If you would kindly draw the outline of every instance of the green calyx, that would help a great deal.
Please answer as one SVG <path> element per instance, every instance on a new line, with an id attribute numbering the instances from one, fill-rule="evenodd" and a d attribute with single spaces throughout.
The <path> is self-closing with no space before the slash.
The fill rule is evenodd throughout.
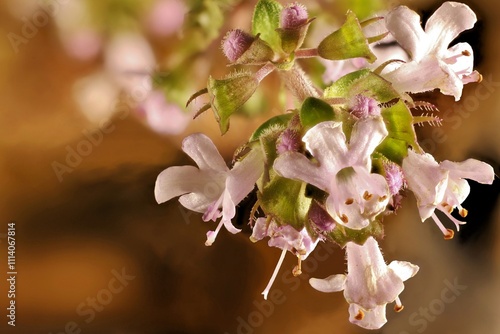
<path id="1" fill-rule="evenodd" d="M 210 75 L 207 88 L 210 99 L 210 104 L 220 128 L 221 134 L 225 134 L 229 128 L 229 118 L 234 113 L 253 95 L 259 84 L 257 80 L 252 73 L 246 72 L 242 72 L 233 74 L 224 79 L 220 80 L 213 79 Z"/>
<path id="2" fill-rule="evenodd" d="M 320 57 L 331 60 L 341 60 L 362 57 L 372 63 L 376 60 L 376 56 L 370 50 L 367 39 L 363 33 L 359 22 L 356 16 L 353 12 L 349 11 L 345 22 L 342 27 L 325 38 L 318 46 L 318 53 Z"/>

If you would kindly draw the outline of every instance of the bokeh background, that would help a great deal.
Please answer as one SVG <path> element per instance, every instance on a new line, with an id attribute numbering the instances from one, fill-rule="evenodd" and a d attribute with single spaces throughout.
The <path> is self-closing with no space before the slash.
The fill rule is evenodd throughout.
<path id="1" fill-rule="evenodd" d="M 101 15 L 98 44 L 91 38 L 77 48 L 69 45 L 59 15 L 69 15 L 61 9 L 25 43 L 13 47 L 8 33 L 21 34 L 22 25 L 48 1 L 2 1 L 0 8 L 0 134 L 0 266 L 7 277 L 7 223 L 16 221 L 17 261 L 16 328 L 7 326 L 7 280 L 0 279 L 1 333 L 246 333 L 287 333 L 294 334 L 337 333 L 369 333 L 349 323 L 347 305 L 341 293 L 323 295 L 308 286 L 307 277 L 322 277 L 345 271 L 344 252 L 337 247 L 320 247 L 304 264 L 304 275 L 294 280 L 289 273 L 296 261 L 288 256 L 274 285 L 277 293 L 274 303 L 264 303 L 260 294 L 268 280 L 281 251 L 262 242 L 251 244 L 246 221 L 253 199 L 241 204 L 235 224 L 245 229 L 242 234 L 230 235 L 223 230 L 212 248 L 204 247 L 205 233 L 215 224 L 202 222 L 199 215 L 185 211 L 175 200 L 158 206 L 152 194 L 156 177 L 166 166 L 192 164 L 179 148 L 182 138 L 192 132 L 205 132 L 217 143 L 228 162 L 234 149 L 245 141 L 261 120 L 283 111 L 274 104 L 253 104 L 264 111 L 251 118 L 247 115 L 233 117 L 230 132 L 221 138 L 211 112 L 205 113 L 173 136 L 155 132 L 134 105 L 116 104 L 128 97 L 99 87 L 86 107 L 77 101 L 79 81 L 107 68 L 104 53 L 111 29 L 105 30 L 109 16 Z M 421 266 L 419 274 L 407 282 L 401 297 L 406 309 L 397 315 L 388 305 L 388 325 L 373 333 L 401 334 L 418 333 L 500 333 L 497 301 L 499 295 L 500 245 L 499 181 L 491 187 L 472 184 L 472 193 L 464 206 L 469 210 L 468 224 L 450 241 L 445 241 L 433 222 L 419 223 L 414 199 L 410 194 L 398 214 L 386 219 L 386 238 L 380 243 L 387 261 L 406 260 Z M 438 159 L 459 161 L 472 157 L 488 161 L 497 171 L 500 158 L 500 66 L 499 61 L 500 4 L 487 0 L 466 1 L 478 15 L 479 21 L 474 30 L 460 37 L 473 45 L 478 70 L 484 75 L 484 83 L 466 85 L 463 100 L 454 106 L 452 99 L 428 92 L 421 97 L 438 105 L 444 120 L 442 127 L 421 127 L 417 131 L 427 150 Z M 236 26 L 248 29 L 254 1 L 225 3 L 220 28 L 222 35 L 212 38 L 205 51 L 193 51 L 192 66 L 181 71 L 178 80 L 190 94 L 204 86 L 209 73 L 219 77 L 228 72 L 218 46 L 225 31 Z M 162 35 L 146 28 L 148 6 L 137 14 L 138 29 L 151 46 L 158 67 L 171 70 L 175 64 L 187 65 L 181 58 L 186 36 L 181 29 Z M 339 22 L 349 1 L 307 1 L 316 12 L 329 14 L 331 22 Z M 89 153 L 58 177 L 54 162 L 64 164 L 69 154 L 90 137 L 95 138 Z M 442 2 L 424 0 L 403 2 L 428 17 Z M 267 77 L 260 99 L 273 98 L 280 86 L 276 76 Z M 358 9 L 373 5 L 370 1 L 352 1 Z M 316 60 L 307 60 L 301 65 L 317 69 Z M 134 8 L 134 0 L 113 1 Z M 73 0 L 59 1 L 62 9 Z M 99 110 L 100 99 L 108 102 Z"/>

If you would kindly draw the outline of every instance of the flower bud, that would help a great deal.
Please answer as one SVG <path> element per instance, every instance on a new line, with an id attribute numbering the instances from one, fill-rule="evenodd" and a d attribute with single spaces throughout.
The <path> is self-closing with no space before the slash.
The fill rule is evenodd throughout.
<path id="1" fill-rule="evenodd" d="M 280 28 L 276 29 L 280 36 L 282 49 L 285 53 L 289 54 L 300 48 L 304 41 L 309 25 L 314 19 L 308 19 L 308 15 L 306 7 L 304 5 L 297 3 L 293 3 L 282 9 L 280 16 Z"/>
<path id="2" fill-rule="evenodd" d="M 291 129 L 286 129 L 281 135 L 278 140 L 277 143 L 277 152 L 280 154 L 291 151 L 294 152 L 298 152 L 300 148 L 301 144 L 301 140 L 300 136 L 298 132 Z"/>
<path id="3" fill-rule="evenodd" d="M 381 116 L 381 109 L 376 100 L 372 98 L 362 95 L 357 95 L 352 98 L 349 108 L 350 107 L 351 113 L 358 118 L 364 118 L 372 116 Z"/>
<path id="4" fill-rule="evenodd" d="M 400 190 L 406 185 L 406 181 L 401 167 L 393 162 L 387 162 L 383 164 L 385 177 L 391 194 L 393 196 L 399 193 Z"/>
<path id="5" fill-rule="evenodd" d="M 230 62 L 234 62 L 244 54 L 250 47 L 254 40 L 254 37 L 247 33 L 239 29 L 235 29 L 228 32 L 224 38 L 222 42 L 222 49 L 224 54 Z"/>
<path id="6" fill-rule="evenodd" d="M 284 29 L 294 29 L 298 28 L 303 25 L 308 21 L 308 13 L 306 8 L 304 5 L 297 3 L 290 4 L 281 11 L 280 20 L 280 27 Z"/>

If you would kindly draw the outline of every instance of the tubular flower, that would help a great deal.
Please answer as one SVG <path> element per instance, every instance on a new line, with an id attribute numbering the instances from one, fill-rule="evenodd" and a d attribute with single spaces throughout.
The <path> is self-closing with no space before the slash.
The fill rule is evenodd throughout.
<path id="1" fill-rule="evenodd" d="M 417 154 L 412 150 L 408 150 L 408 156 L 403 161 L 403 169 L 409 188 L 415 194 L 422 222 L 431 217 L 443 233 L 446 239 L 451 239 L 453 236 L 453 231 L 445 228 L 434 212 L 436 208 L 445 213 L 448 217 L 456 226 L 458 232 L 459 226 L 466 223 L 454 218 L 451 214 L 455 208 L 458 208 L 460 215 L 465 218 L 468 212 L 461 205 L 470 193 L 470 187 L 468 183 L 465 179 L 470 179 L 483 184 L 492 184 L 494 177 L 494 171 L 491 166 L 483 162 L 473 159 L 469 159 L 463 162 L 458 162 L 444 161 L 438 164 L 430 154 Z"/>
<path id="2" fill-rule="evenodd" d="M 472 28 L 477 20 L 475 13 L 465 4 L 453 2 L 445 2 L 429 19 L 425 26 L 425 32 L 422 28 L 419 15 L 405 6 L 398 7 L 389 13 L 386 18 L 386 26 L 399 43 L 410 55 L 411 61 L 403 64 L 395 70 L 382 75 L 391 82 L 397 90 L 404 92 L 418 93 L 439 88 L 443 94 L 454 96 L 456 101 L 460 99 L 464 84 L 480 81 L 482 77 L 477 71 L 473 71 L 473 51 L 469 43 L 459 43 L 450 48 L 449 44 L 462 32 Z"/>
<path id="3" fill-rule="evenodd" d="M 381 117 L 372 117 L 359 120 L 355 125 L 348 143 L 342 128 L 342 123 L 330 121 L 320 123 L 309 130 L 303 138 L 307 149 L 318 162 L 318 164 L 313 163 L 302 154 L 295 152 L 287 152 L 279 156 L 274 163 L 274 169 L 282 176 L 303 181 L 313 185 L 329 193 L 326 203 L 326 208 L 332 217 L 338 223 L 353 229 L 360 229 L 369 225 L 370 221 L 385 209 L 390 195 L 387 183 L 383 176 L 371 173 L 371 154 L 387 135 L 387 130 Z"/>
<path id="4" fill-rule="evenodd" d="M 203 213 L 203 221 L 215 220 L 222 216 L 221 220 L 215 231 L 208 231 L 206 245 L 211 246 L 223 224 L 229 232 L 234 233 L 241 231 L 232 225 L 231 220 L 235 215 L 236 211 L 235 206 L 253 190 L 255 183 L 263 172 L 263 156 L 260 150 L 253 149 L 240 161 L 236 162 L 233 168 L 229 169 L 213 143 L 207 136 L 198 133 L 185 138 L 182 145 L 182 150 L 192 158 L 198 166 L 176 166 L 167 168 L 157 178 L 155 188 L 155 197 L 158 203 L 162 203 L 180 195 L 179 201 L 185 208 L 197 212 Z"/>
<path id="5" fill-rule="evenodd" d="M 332 275 L 324 279 L 311 278 L 309 282 L 314 289 L 323 292 L 333 292 L 344 291 L 344 297 L 349 304 L 350 322 L 367 329 L 377 329 L 381 327 L 387 322 L 386 315 L 386 304 L 396 301 L 395 310 L 400 311 L 404 308 L 399 298 L 400 293 L 404 290 L 403 282 L 412 277 L 418 272 L 419 267 L 408 262 L 402 261 L 393 261 L 388 266 L 385 262 L 377 242 L 373 237 L 369 237 L 362 246 L 352 242 L 347 243 L 346 247 L 348 270 L 347 274 Z"/>

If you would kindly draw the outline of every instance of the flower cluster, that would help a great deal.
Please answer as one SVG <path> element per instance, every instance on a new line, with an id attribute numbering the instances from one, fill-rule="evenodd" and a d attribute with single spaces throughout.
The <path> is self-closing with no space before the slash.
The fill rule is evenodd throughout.
<path id="1" fill-rule="evenodd" d="M 396 7 L 384 17 L 376 17 L 361 22 L 354 13 L 348 11 L 344 25 L 321 40 L 316 48 L 301 48 L 313 21 L 304 5 L 294 3 L 284 6 L 272 0 L 260 0 L 255 9 L 251 33 L 240 30 L 231 30 L 222 41 L 222 50 L 231 64 L 244 66 L 251 65 L 258 70 L 235 72 L 222 79 L 209 78 L 207 87 L 194 94 L 188 102 L 201 95 L 208 94 L 210 100 L 198 113 L 212 109 L 223 135 L 229 128 L 229 120 L 254 93 L 268 74 L 278 72 L 286 88 L 296 100 L 297 108 L 274 117 L 262 124 L 236 154 L 232 168 L 228 167 L 210 139 L 203 134 L 192 134 L 184 140 L 182 148 L 198 166 L 169 167 L 158 176 L 155 189 L 156 200 L 161 203 L 178 196 L 181 204 L 188 209 L 202 213 L 205 222 L 220 220 L 215 230 L 207 233 L 206 246 L 212 245 L 223 225 L 231 234 L 241 232 L 232 223 L 238 204 L 253 190 L 257 196 L 249 224 L 252 231 L 250 240 L 256 242 L 268 237 L 268 245 L 282 249 L 282 254 L 270 281 L 263 293 L 265 299 L 288 251 L 298 258 L 298 263 L 292 271 L 294 275 L 301 275 L 301 264 L 320 242 L 333 242 L 346 250 L 347 273 L 333 275 L 325 279 L 311 278 L 310 285 L 315 289 L 324 292 L 344 291 L 352 323 L 367 329 L 378 329 L 386 323 L 386 304 L 395 302 L 394 309 L 399 312 L 404 308 L 399 297 L 406 281 L 418 272 L 419 266 L 403 261 L 385 262 L 377 241 L 383 237 L 383 218 L 399 209 L 407 190 L 414 193 L 422 221 L 432 218 L 447 240 L 455 234 L 435 214 L 436 209 L 441 210 L 456 227 L 466 223 L 451 216 L 455 208 L 464 219 L 468 211 L 461 206 L 470 191 L 467 179 L 490 185 L 494 179 L 494 169 L 488 164 L 472 159 L 461 162 L 443 161 L 439 163 L 419 146 L 413 125 L 440 120 L 433 116 L 413 115 L 416 106 L 430 103 L 413 100 L 411 94 L 437 89 L 459 101 L 464 84 L 480 81 L 482 76 L 473 69 L 473 51 L 467 43 L 449 45 L 458 34 L 473 27 L 477 17 L 467 5 L 447 1 L 430 17 L 423 30 L 418 14 L 404 6 Z M 315 87 L 297 63 L 297 59 L 315 57 L 325 62 L 344 64 L 351 59 L 365 59 L 365 67 L 352 68 L 324 89 Z M 405 61 L 385 53 L 385 59 L 377 59 L 370 44 L 392 37 L 408 54 Z M 383 26 L 381 34 L 366 37 L 372 25 Z"/>

